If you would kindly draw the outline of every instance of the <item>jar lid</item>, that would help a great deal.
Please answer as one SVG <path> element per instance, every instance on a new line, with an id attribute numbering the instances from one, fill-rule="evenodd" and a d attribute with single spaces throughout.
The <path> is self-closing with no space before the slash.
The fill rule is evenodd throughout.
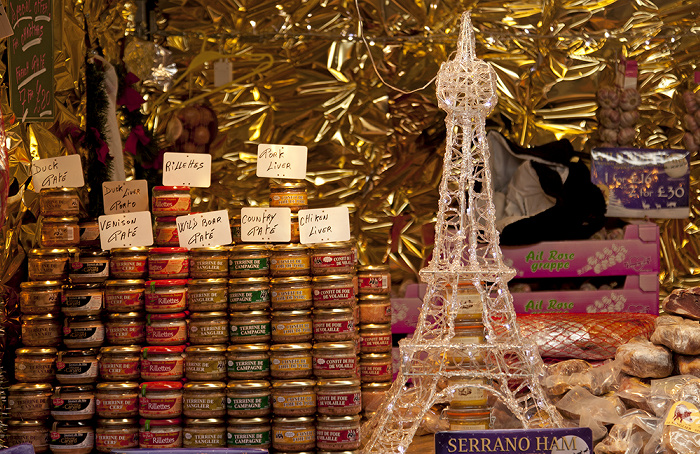
<path id="1" fill-rule="evenodd" d="M 64 325 L 67 326 L 73 323 L 80 323 L 97 321 L 101 324 L 99 316 L 95 315 L 82 315 L 80 316 L 66 317 L 64 320 Z"/>
<path id="2" fill-rule="evenodd" d="M 228 247 L 224 246 L 211 246 L 207 247 L 203 247 L 191 248 L 190 251 L 191 254 L 203 253 L 220 252 L 228 252 Z"/>
<path id="3" fill-rule="evenodd" d="M 133 345 L 131 346 L 109 346 L 100 348 L 100 353 L 105 354 L 141 354 L 141 347 Z"/>
<path id="4" fill-rule="evenodd" d="M 183 311 L 178 313 L 155 314 L 147 314 L 148 321 L 159 320 L 166 320 L 185 319 L 186 315 Z"/>
<path id="5" fill-rule="evenodd" d="M 31 289 L 38 288 L 63 286 L 63 281 L 47 280 L 49 281 L 34 281 L 24 282 L 20 283 L 20 289 Z"/>
<path id="6" fill-rule="evenodd" d="M 264 251 L 266 252 L 270 249 L 270 245 L 266 244 L 242 244 L 238 245 L 235 245 L 230 248 L 231 252 L 235 253 L 238 252 L 253 252 Z"/>
<path id="7" fill-rule="evenodd" d="M 181 390 L 183 388 L 183 384 L 181 382 L 171 381 L 156 381 L 152 382 L 145 382 L 140 384 L 140 387 L 143 393 L 148 390 L 153 391 Z"/>
<path id="8" fill-rule="evenodd" d="M 246 380 L 242 381 L 229 381 L 227 387 L 229 389 L 237 390 L 238 389 L 245 390 L 249 390 L 266 389 L 270 388 L 270 382 L 266 380 Z"/>
<path id="9" fill-rule="evenodd" d="M 16 355 L 57 355 L 57 348 L 31 347 L 25 347 L 23 348 L 18 348 L 16 351 Z"/>
<path id="10" fill-rule="evenodd" d="M 188 390 L 209 391 L 222 390 L 226 388 L 226 383 L 222 382 L 189 382 L 184 385 L 184 389 Z"/>
<path id="11" fill-rule="evenodd" d="M 185 186 L 155 186 L 154 185 L 153 190 L 158 191 L 189 191 L 191 187 Z"/>
<path id="12" fill-rule="evenodd" d="M 320 316 L 341 315 L 353 315 L 353 308 L 322 308 L 320 309 L 314 309 L 313 312 L 314 316 Z"/>
<path id="13" fill-rule="evenodd" d="M 232 319 L 236 318 L 236 319 L 240 318 L 255 317 L 269 317 L 269 312 L 264 310 L 257 310 L 253 311 L 240 311 L 232 312 L 229 314 Z"/>
<path id="14" fill-rule="evenodd" d="M 354 351 L 356 345 L 354 341 L 348 341 L 346 342 L 321 342 L 313 344 L 313 350 L 343 350 L 350 349 Z"/>
<path id="15" fill-rule="evenodd" d="M 101 418 L 97 420 L 98 426 L 121 426 L 125 425 L 134 426 L 138 423 L 135 418 L 126 418 L 104 419 Z"/>
<path id="16" fill-rule="evenodd" d="M 358 415 L 334 416 L 322 415 L 318 415 L 317 420 L 318 422 L 333 423 L 342 423 L 359 422 L 362 416 Z"/>
<path id="17" fill-rule="evenodd" d="M 10 392 L 23 392 L 46 391 L 52 391 L 52 385 L 47 383 L 17 383 L 10 386 L 9 389 Z"/>
<path id="18" fill-rule="evenodd" d="M 358 386 L 362 385 L 360 379 L 319 379 L 316 384 L 319 387 L 337 387 Z"/>
<path id="19" fill-rule="evenodd" d="M 100 249 L 80 249 L 78 253 L 76 254 L 78 258 L 83 257 L 109 257 L 110 253 L 110 251 L 108 250 L 104 251 Z"/>
<path id="20" fill-rule="evenodd" d="M 311 423 L 315 422 L 315 417 L 302 416 L 300 417 L 279 417 L 275 416 L 272 420 L 274 424 L 275 422 L 284 423 Z"/>
<path id="21" fill-rule="evenodd" d="M 146 346 L 141 348 L 141 351 L 145 359 L 149 354 L 166 354 L 181 353 L 185 351 L 186 345 L 176 345 L 174 346 Z"/>
<path id="22" fill-rule="evenodd" d="M 310 316 L 311 312 L 310 310 L 287 310 L 283 311 L 272 311 L 272 317 L 293 317 Z"/>
<path id="23" fill-rule="evenodd" d="M 182 286 L 186 286 L 189 280 L 185 279 L 160 279 L 158 280 L 150 280 L 145 282 L 146 287 L 161 287 Z"/>
<path id="24" fill-rule="evenodd" d="M 223 426 L 225 423 L 224 419 L 214 418 L 199 418 L 195 419 L 185 418 L 184 422 L 186 426 L 195 425 L 193 426 L 215 425 L 219 425 Z"/>
<path id="25" fill-rule="evenodd" d="M 43 218 L 43 222 L 48 223 L 76 223 L 80 220 L 79 219 L 78 217 L 68 216 L 70 217 L 45 217 Z"/>
<path id="26" fill-rule="evenodd" d="M 72 357 L 88 357 L 97 355 L 96 349 L 90 348 L 85 349 L 77 350 L 70 350 L 62 351 L 58 353 L 59 358 Z"/>
<path id="27" fill-rule="evenodd" d="M 28 252 L 30 256 L 47 256 L 64 255 L 69 253 L 69 250 L 64 248 L 38 248 L 36 249 L 32 249 Z"/>
<path id="28" fill-rule="evenodd" d="M 69 393 L 77 393 L 90 392 L 94 392 L 94 385 L 71 385 L 69 386 L 57 386 L 54 391 L 57 397 L 62 393 L 64 394 Z"/>
<path id="29" fill-rule="evenodd" d="M 176 221 L 176 216 L 160 216 L 155 218 L 156 223 L 161 222 L 171 223 L 175 223 Z"/>
<path id="30" fill-rule="evenodd" d="M 442 412 L 448 417 L 453 417 L 457 418 L 464 417 L 488 417 L 490 414 L 490 410 L 488 407 L 476 406 L 466 407 L 454 408 L 448 407 Z"/>
<path id="31" fill-rule="evenodd" d="M 311 350 L 311 343 L 289 343 L 287 344 L 275 344 L 270 346 L 270 351 L 275 352 L 283 352 L 294 351 Z"/>
<path id="32" fill-rule="evenodd" d="M 189 315 L 190 320 L 201 319 L 220 318 L 226 321 L 227 313 L 222 311 L 212 311 L 210 312 L 193 312 Z"/>
<path id="33" fill-rule="evenodd" d="M 126 391 L 136 391 L 139 387 L 139 383 L 135 382 L 105 382 L 97 384 L 97 390 L 108 390 L 113 391 L 111 390 Z"/>
<path id="34" fill-rule="evenodd" d="M 115 248 L 111 249 L 111 253 L 114 255 L 115 254 L 124 254 L 141 253 L 139 254 L 147 253 L 149 249 L 148 247 L 127 247 L 123 248 Z"/>
<path id="35" fill-rule="evenodd" d="M 256 284 L 269 284 L 270 280 L 268 277 L 249 277 L 247 278 L 235 278 L 228 281 L 230 285 L 235 285 Z"/>
<path id="36" fill-rule="evenodd" d="M 18 420 L 12 419 L 7 422 L 8 426 L 15 427 L 30 427 L 35 428 L 42 427 L 46 427 L 45 421 L 37 420 Z"/>
<path id="37" fill-rule="evenodd" d="M 201 285 L 225 285 L 229 282 L 227 278 L 211 278 L 207 279 L 190 279 L 186 282 L 188 286 Z"/>
<path id="38" fill-rule="evenodd" d="M 475 330 L 477 329 L 484 330 L 484 324 L 480 322 L 463 321 L 461 322 L 456 322 L 454 325 L 454 330 L 457 331 Z"/>
<path id="39" fill-rule="evenodd" d="M 259 352 L 268 351 L 271 345 L 264 343 L 258 343 L 256 344 L 236 344 L 228 346 L 227 351 L 230 352 Z"/>
<path id="40" fill-rule="evenodd" d="M 135 319 L 142 318 L 146 315 L 145 314 L 141 312 L 128 312 L 124 313 L 108 313 L 107 316 L 109 320 L 130 319 Z"/>
<path id="41" fill-rule="evenodd" d="M 22 321 L 38 321 L 53 320 L 57 320 L 59 316 L 52 314 L 38 314 L 36 315 L 22 315 L 21 318 Z"/>
<path id="42" fill-rule="evenodd" d="M 300 379 L 298 380 L 279 380 L 273 381 L 272 386 L 273 389 L 284 388 L 307 387 L 311 387 L 316 385 L 316 381 L 309 379 Z"/>
<path id="43" fill-rule="evenodd" d="M 182 247 L 152 247 L 149 249 L 149 253 L 154 254 L 164 254 L 183 253 L 187 253 L 189 249 Z"/>
<path id="44" fill-rule="evenodd" d="M 342 274 L 340 275 L 330 275 L 316 276 L 312 278 L 313 283 L 331 283 L 341 281 L 353 280 L 355 277 L 355 275 L 347 274 Z"/>
<path id="45" fill-rule="evenodd" d="M 366 353 L 368 354 L 364 354 L 360 355 L 360 362 L 364 359 L 370 360 L 385 359 L 391 359 L 392 355 L 391 353 Z"/>
<path id="46" fill-rule="evenodd" d="M 68 284 L 64 286 L 64 290 L 98 290 L 102 289 L 102 285 L 98 283 L 87 283 L 83 284 Z"/>
<path id="47" fill-rule="evenodd" d="M 389 324 L 363 324 L 359 325 L 359 330 L 389 330 L 391 329 L 391 325 Z"/>
<path id="48" fill-rule="evenodd" d="M 224 352 L 228 349 L 225 345 L 200 345 L 196 346 L 190 346 L 185 349 L 185 353 L 211 353 Z"/>
<path id="49" fill-rule="evenodd" d="M 388 390 L 392 387 L 392 382 L 371 382 L 367 383 L 362 383 L 361 387 L 364 389 L 372 391 Z"/>
<path id="50" fill-rule="evenodd" d="M 307 186 L 305 181 L 270 181 L 269 185 L 270 189 L 305 189 Z"/>
<path id="51" fill-rule="evenodd" d="M 294 243 L 290 243 L 288 244 L 284 244 L 276 245 L 272 247 L 272 252 L 298 252 L 306 251 L 310 248 L 304 244 Z"/>
<path id="52" fill-rule="evenodd" d="M 359 302 L 360 303 L 376 303 L 388 301 L 390 297 L 391 296 L 387 295 L 367 294 L 365 295 L 360 295 Z"/>
<path id="53" fill-rule="evenodd" d="M 58 428 L 81 428 L 92 432 L 93 430 L 91 423 L 82 421 L 54 421 L 52 427 L 53 432 Z"/>
<path id="54" fill-rule="evenodd" d="M 144 286 L 145 281 L 141 279 L 125 279 L 121 280 L 109 280 L 105 282 L 105 287 L 122 286 Z"/>
<path id="55" fill-rule="evenodd" d="M 300 283 L 306 283 L 311 282 L 311 276 L 291 276 L 289 277 L 272 278 L 269 282 L 273 285 L 289 284 Z"/>
<path id="56" fill-rule="evenodd" d="M 50 194 L 54 193 L 58 194 L 65 193 L 73 193 L 77 194 L 77 190 L 76 188 L 64 187 L 56 187 L 54 188 L 43 188 L 40 190 L 40 194 Z"/>
<path id="57" fill-rule="evenodd" d="M 340 241 L 338 242 L 317 243 L 312 246 L 312 249 L 337 248 L 346 248 L 355 246 L 355 242 L 351 241 Z"/>
<path id="58" fill-rule="evenodd" d="M 182 419 L 178 417 L 179 418 L 163 419 L 147 419 L 143 418 L 139 419 L 139 425 L 144 426 L 180 426 L 182 423 Z"/>
<path id="59" fill-rule="evenodd" d="M 269 424 L 270 420 L 267 418 L 262 418 L 259 417 L 255 418 L 232 418 L 228 419 L 228 425 L 235 426 L 247 424 Z"/>
<path id="60" fill-rule="evenodd" d="M 364 272 L 386 272 L 390 271 L 390 269 L 389 265 L 361 265 L 357 268 L 359 273 Z"/>

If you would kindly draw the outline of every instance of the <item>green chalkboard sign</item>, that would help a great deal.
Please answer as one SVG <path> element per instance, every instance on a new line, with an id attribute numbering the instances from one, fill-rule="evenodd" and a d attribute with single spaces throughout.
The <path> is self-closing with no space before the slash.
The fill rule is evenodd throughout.
<path id="1" fill-rule="evenodd" d="M 53 16 L 52 0 L 8 0 L 7 14 L 15 34 L 8 39 L 10 98 L 11 106 L 16 116 L 23 121 L 53 121 L 55 117 L 54 101 L 53 52 Z"/>

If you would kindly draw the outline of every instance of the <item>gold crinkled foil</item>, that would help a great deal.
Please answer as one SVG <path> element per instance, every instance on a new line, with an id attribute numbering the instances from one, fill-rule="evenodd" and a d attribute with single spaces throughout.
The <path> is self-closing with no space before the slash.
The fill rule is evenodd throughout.
<path id="1" fill-rule="evenodd" d="M 145 83 L 150 124 L 161 136 L 169 119 L 192 98 L 211 106 L 217 114 L 220 131 L 212 150 L 213 166 L 212 187 L 195 192 L 199 211 L 265 204 L 269 195 L 268 181 L 255 177 L 255 156 L 257 143 L 305 144 L 309 149 L 308 178 L 311 207 L 343 205 L 351 207 L 353 232 L 361 246 L 361 260 L 366 263 L 390 262 L 396 280 L 412 279 L 429 258 L 445 134 L 443 116 L 437 105 L 432 81 L 441 63 L 454 51 L 460 12 L 470 8 L 477 33 L 478 56 L 492 63 L 498 76 L 499 103 L 488 124 L 520 144 L 540 144 L 563 138 L 571 140 L 577 150 L 590 150 L 596 125 L 596 88 L 614 80 L 614 67 L 620 56 L 639 61 L 639 89 L 643 100 L 636 147 L 681 147 L 682 90 L 689 89 L 700 55 L 697 1 L 659 0 L 552 0 L 536 3 L 479 1 L 358 0 L 367 44 L 360 40 L 356 4 L 350 0 L 160 0 L 151 22 L 156 26 L 152 40 L 170 50 L 178 69 L 174 84 L 166 94 Z M 7 294 L 10 283 L 20 279 L 22 250 L 35 244 L 36 196 L 28 182 L 30 159 L 73 152 L 70 143 L 48 137 L 72 124 L 85 127 L 84 63 L 87 43 L 101 46 L 108 60 L 118 62 L 132 35 L 148 25 L 134 21 L 135 1 L 54 0 L 64 26 L 56 43 L 56 94 L 58 115 L 55 124 L 19 125 L 9 109 L 6 91 L 0 100 L 11 149 L 11 172 L 17 183 L 11 205 L 14 212 L 1 232 L 4 245 L 0 273 Z M 700 205 L 695 197 L 690 220 L 658 221 L 662 228 L 662 278 L 666 288 L 691 284 L 700 273 L 697 219 Z M 206 52 L 216 52 L 233 61 L 233 83 L 221 89 L 213 86 L 213 61 L 198 62 Z M 692 155 L 691 188 L 698 193 L 698 156 Z M 131 54 L 133 65 L 152 64 L 146 57 Z"/>

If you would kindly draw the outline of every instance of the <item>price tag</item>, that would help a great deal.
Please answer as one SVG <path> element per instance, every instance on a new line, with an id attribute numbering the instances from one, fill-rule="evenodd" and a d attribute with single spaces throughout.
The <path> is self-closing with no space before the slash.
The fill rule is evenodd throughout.
<path id="1" fill-rule="evenodd" d="M 227 209 L 216 211 L 176 217 L 176 219 L 179 241 L 181 247 L 189 248 L 216 246 L 231 244 L 232 240 L 229 218 Z"/>
<path id="2" fill-rule="evenodd" d="M 84 186 L 83 171 L 80 156 L 76 154 L 72 155 L 51 158 L 41 159 L 32 161 L 31 168 L 33 185 L 36 192 L 44 188 L 67 187 L 75 188 Z"/>
<path id="3" fill-rule="evenodd" d="M 241 239 L 246 242 L 289 242 L 291 238 L 291 209 L 287 208 L 242 208 L 241 213 Z"/>
<path id="4" fill-rule="evenodd" d="M 214 86 L 219 87 L 227 84 L 232 81 L 233 67 L 233 62 L 227 59 L 222 59 L 215 62 L 213 66 L 214 68 Z"/>
<path id="5" fill-rule="evenodd" d="M 169 152 L 164 154 L 163 175 L 163 185 L 168 186 L 209 187 L 211 183 L 211 157 L 208 153 L 194 154 Z"/>
<path id="6" fill-rule="evenodd" d="M 330 242 L 347 241 L 350 239 L 350 230 L 349 213 L 347 207 L 334 207 L 332 208 L 314 209 L 300 210 L 298 214 L 300 233 L 300 242 L 304 244 Z"/>
<path id="7" fill-rule="evenodd" d="M 307 154 L 307 147 L 303 146 L 259 144 L 258 150 L 256 175 L 259 177 L 276 178 L 293 179 L 304 179 L 306 176 Z"/>
<path id="8" fill-rule="evenodd" d="M 144 211 L 149 211 L 148 189 L 146 180 L 133 180 L 129 181 L 109 181 L 103 182 L 103 198 L 105 214 L 113 214 Z"/>
<path id="9" fill-rule="evenodd" d="M 113 248 L 130 247 L 149 246 L 153 244 L 153 235 L 151 219 L 151 214 L 148 210 L 138 212 L 104 215 L 98 217 L 98 222 L 100 233 L 101 248 L 104 250 L 109 250 Z"/>

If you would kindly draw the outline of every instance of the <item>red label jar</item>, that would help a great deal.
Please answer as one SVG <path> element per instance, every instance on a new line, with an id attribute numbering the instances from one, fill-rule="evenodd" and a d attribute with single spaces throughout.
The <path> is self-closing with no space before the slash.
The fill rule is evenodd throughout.
<path id="1" fill-rule="evenodd" d="M 141 392 L 139 402 L 139 413 L 141 417 L 158 419 L 179 417 L 182 411 L 182 383 L 171 381 L 164 381 L 160 382 L 149 382 L 140 384 Z"/>
<path id="2" fill-rule="evenodd" d="M 358 414 L 362 411 L 360 379 L 320 379 L 316 384 L 317 412 L 322 415 L 336 416 L 345 415 L 354 415 Z"/>
<path id="3" fill-rule="evenodd" d="M 144 308 L 144 291 L 145 293 L 144 281 L 139 279 L 127 279 L 125 280 L 110 280 L 105 283 L 104 292 L 104 306 L 107 312 L 111 313 L 118 312 L 123 312 L 142 311 Z"/>
<path id="4" fill-rule="evenodd" d="M 111 381 L 120 381 L 137 380 L 140 376 L 140 357 L 141 349 L 137 346 L 125 346 L 123 347 L 102 347 L 100 351 L 99 364 L 99 371 L 101 379 Z"/>
<path id="5" fill-rule="evenodd" d="M 354 318 L 354 313 L 352 308 L 342 308 L 320 309 L 314 309 L 313 314 L 313 334 L 314 340 L 318 342 L 341 341 L 353 340 L 357 333 Z"/>
<path id="6" fill-rule="evenodd" d="M 369 354 L 364 354 L 360 356 L 359 367 L 361 382 L 384 382 L 392 380 L 392 355 L 389 353 L 371 353 Z"/>
<path id="7" fill-rule="evenodd" d="M 177 230 L 176 217 L 174 216 L 155 217 L 154 229 L 155 231 L 154 242 L 157 246 L 172 247 L 179 247 L 179 235 Z"/>
<path id="8" fill-rule="evenodd" d="M 154 247 L 149 250 L 148 269 L 148 274 L 151 279 L 185 279 L 189 277 L 189 256 L 187 248 L 175 247 Z"/>
<path id="9" fill-rule="evenodd" d="M 392 341 L 391 324 L 366 324 L 364 325 L 360 325 L 360 349 L 361 353 L 377 353 L 392 352 Z"/>
<path id="10" fill-rule="evenodd" d="M 129 312 L 119 313 L 108 313 L 105 324 L 105 333 L 108 344 L 115 345 L 135 345 L 143 343 L 146 339 L 145 320 L 144 314 L 140 312 Z"/>
<path id="11" fill-rule="evenodd" d="M 389 266 L 385 265 L 367 265 L 365 266 L 360 266 L 358 270 L 358 279 L 359 291 L 360 295 L 371 294 L 389 295 L 390 291 L 391 283 L 391 278 Z"/>
<path id="12" fill-rule="evenodd" d="M 345 378 L 357 376 L 357 356 L 355 352 L 355 341 L 349 341 L 347 342 L 327 342 L 315 343 L 313 346 L 313 372 L 316 377 L 331 378 Z"/>
<path id="13" fill-rule="evenodd" d="M 152 212 L 154 216 L 180 216 L 190 214 L 191 206 L 190 187 L 180 186 L 154 186 L 152 193 Z"/>
<path id="14" fill-rule="evenodd" d="M 308 198 L 305 181 L 270 181 L 270 207 L 289 207 L 292 213 L 296 213 L 301 209 L 306 209 L 308 206 Z"/>
<path id="15" fill-rule="evenodd" d="M 145 381 L 173 381 L 180 380 L 184 375 L 185 345 L 177 346 L 151 346 L 142 348 L 141 373 L 141 379 Z"/>
<path id="16" fill-rule="evenodd" d="M 187 343 L 187 331 L 186 316 L 184 312 L 179 313 L 165 314 L 147 314 L 146 339 L 147 343 L 151 345 L 181 345 Z"/>
<path id="17" fill-rule="evenodd" d="M 140 419 L 139 442 L 140 449 L 173 449 L 182 447 L 182 420 L 179 418 L 159 419 Z"/>
<path id="18" fill-rule="evenodd" d="M 317 418 L 316 435 L 316 445 L 318 449 L 323 450 L 337 451 L 354 450 L 360 448 L 360 415 L 336 416 L 331 416 L 321 415 Z"/>
<path id="19" fill-rule="evenodd" d="M 353 275 L 328 275 L 324 276 L 317 276 L 312 279 L 312 294 L 314 308 L 326 308 L 351 307 L 356 304 L 357 288 L 357 278 Z"/>
<path id="20" fill-rule="evenodd" d="M 97 384 L 96 396 L 96 411 L 98 416 L 102 418 L 121 418 L 138 416 L 138 404 L 139 384 L 135 382 L 107 382 Z"/>
<path id="21" fill-rule="evenodd" d="M 147 266 L 148 256 L 148 248 L 144 247 L 131 247 L 127 248 L 117 248 L 111 249 L 110 266 L 110 274 L 112 278 L 121 279 L 141 279 L 146 277 L 148 270 Z"/>
<path id="22" fill-rule="evenodd" d="M 355 262 L 353 250 L 354 243 L 348 241 L 346 242 L 320 243 L 313 246 L 311 254 L 311 271 L 313 275 L 325 275 L 348 274 L 355 272 Z"/>
<path id="23" fill-rule="evenodd" d="M 148 313 L 164 313 L 183 312 L 187 307 L 187 279 L 163 279 L 161 280 L 151 280 L 146 282 L 145 291 L 145 308 Z"/>
<path id="24" fill-rule="evenodd" d="M 117 419 L 98 419 L 95 438 L 95 446 L 98 452 L 109 453 L 113 450 L 127 449 L 139 447 L 139 428 L 135 419 L 123 418 Z"/>
<path id="25" fill-rule="evenodd" d="M 382 324 L 391 323 L 392 319 L 391 306 L 391 302 L 389 297 L 385 295 L 361 295 L 359 303 L 359 309 L 360 315 L 359 320 L 361 324 L 371 324 L 375 323 Z"/>

